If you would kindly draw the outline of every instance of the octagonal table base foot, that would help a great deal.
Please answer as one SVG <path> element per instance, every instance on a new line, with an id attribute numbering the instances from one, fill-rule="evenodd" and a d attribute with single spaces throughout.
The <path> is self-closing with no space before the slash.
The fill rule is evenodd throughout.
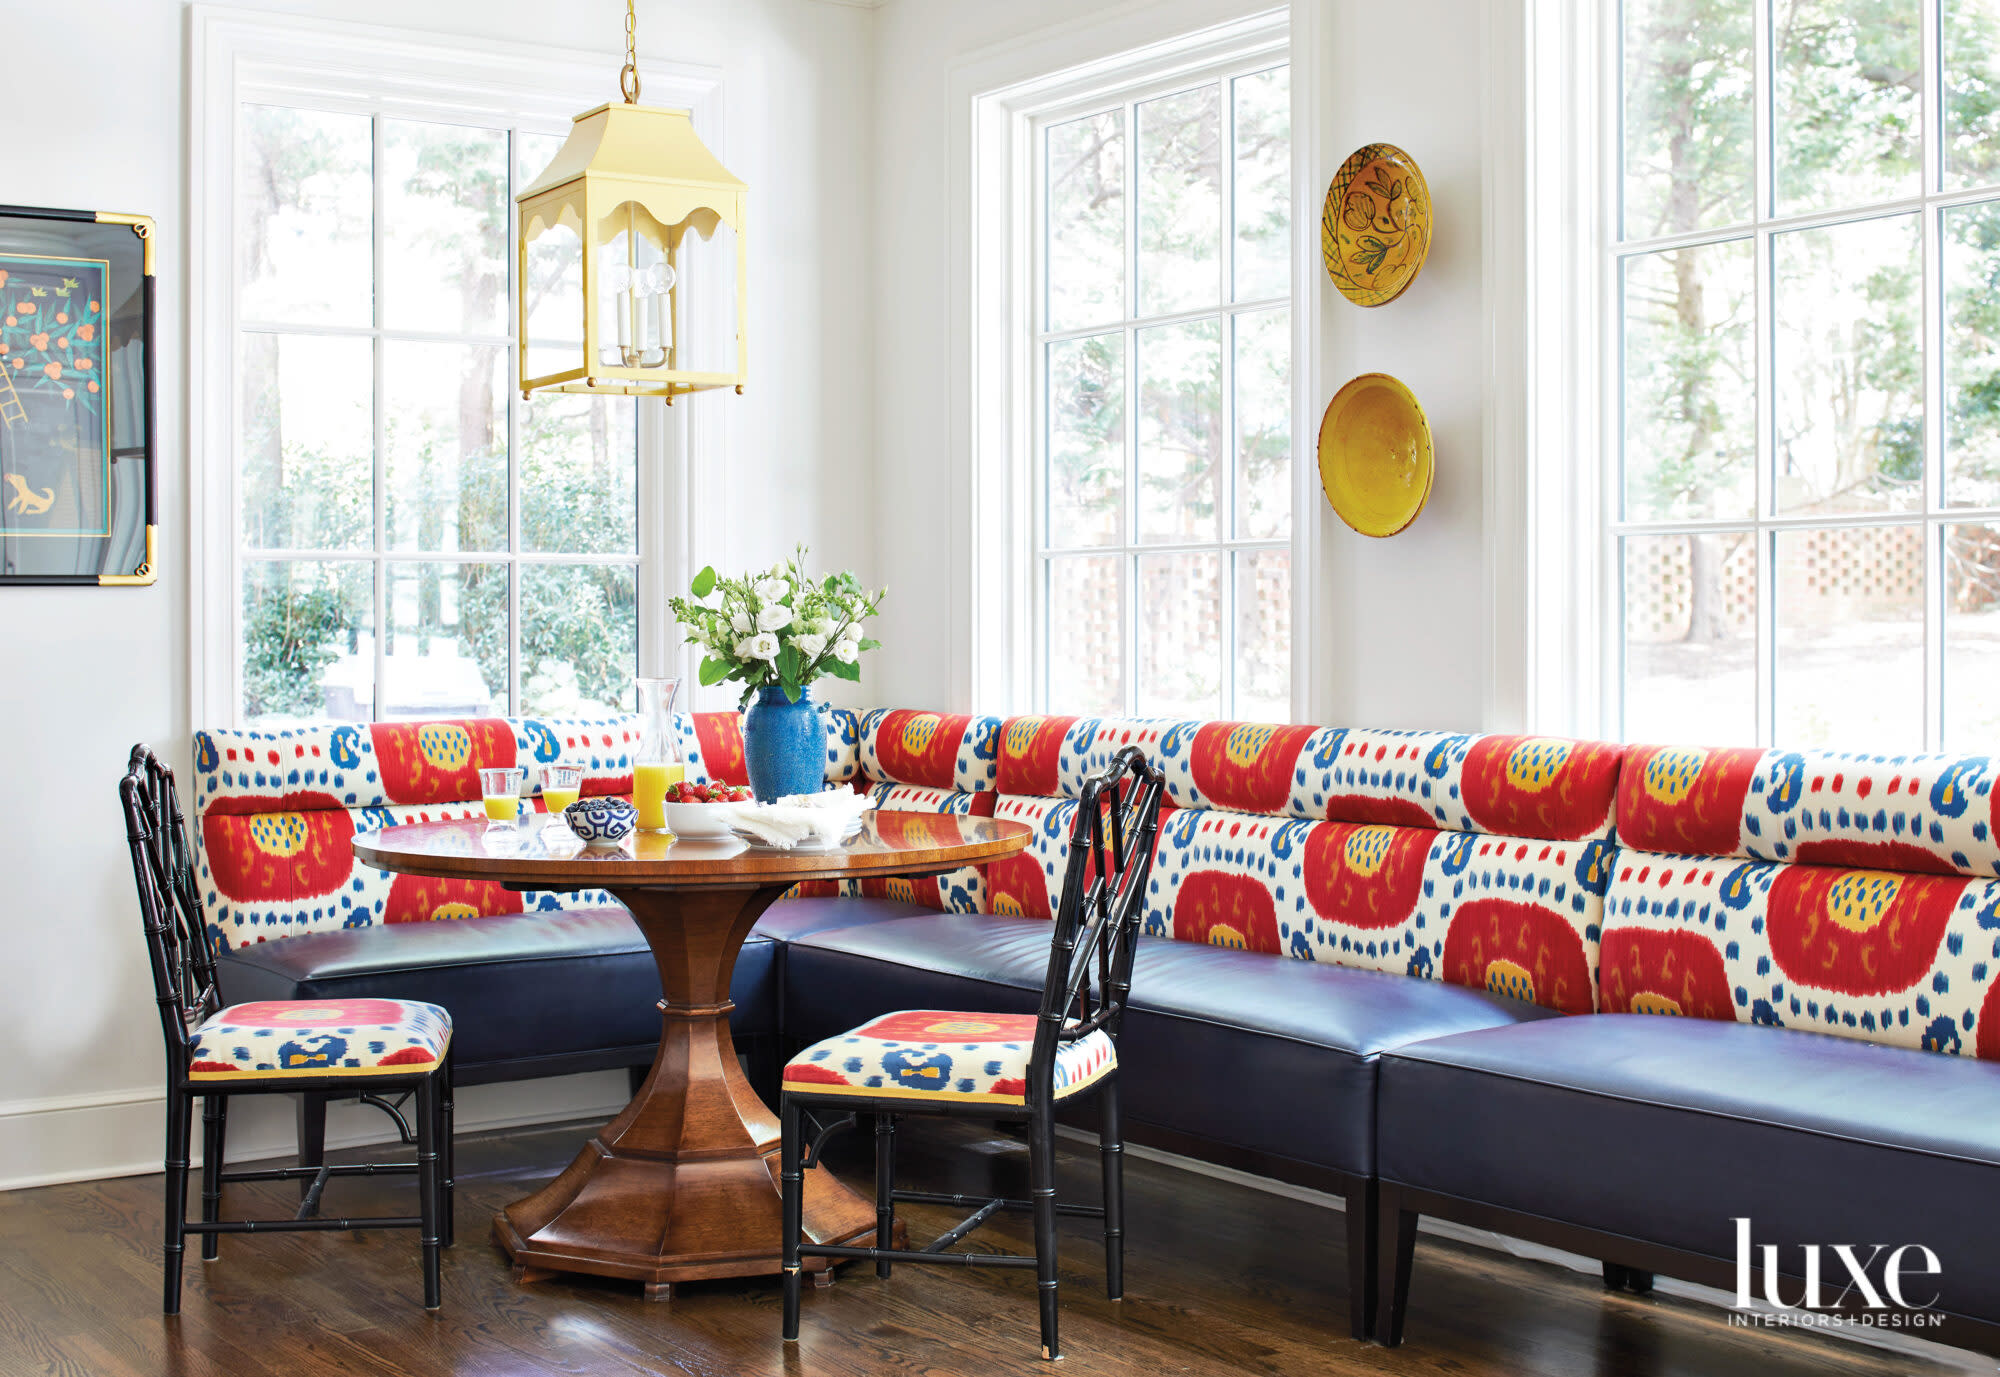
<path id="1" fill-rule="evenodd" d="M 512 1260 L 517 1281 L 531 1282 L 565 1271 L 640 1281 L 649 1299 L 670 1299 L 674 1283 L 711 1278 L 779 1274 L 782 1214 L 776 1155 L 676 1163 L 610 1155 L 594 1140 L 565 1172 L 543 1190 L 493 1216 L 494 1238 Z M 804 1212 L 805 1235 L 817 1242 L 871 1246 L 875 1231 L 874 1207 L 820 1169 L 807 1172 Z M 808 1259 L 808 1270 L 823 1271 L 827 1260 Z M 899 1220 L 896 1231 L 900 1247 L 905 1232 Z"/>

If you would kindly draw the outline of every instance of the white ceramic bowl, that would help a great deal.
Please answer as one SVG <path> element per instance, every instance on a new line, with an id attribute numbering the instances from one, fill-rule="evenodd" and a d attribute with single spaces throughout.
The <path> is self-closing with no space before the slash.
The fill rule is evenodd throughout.
<path id="1" fill-rule="evenodd" d="M 674 836 L 692 839 L 718 839 L 732 836 L 730 829 L 721 814 L 723 809 L 734 805 L 711 803 L 669 802 L 664 803 L 666 827 Z"/>

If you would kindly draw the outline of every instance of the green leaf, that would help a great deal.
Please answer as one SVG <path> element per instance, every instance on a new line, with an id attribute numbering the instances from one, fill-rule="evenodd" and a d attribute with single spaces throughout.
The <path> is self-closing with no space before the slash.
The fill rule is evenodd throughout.
<path id="1" fill-rule="evenodd" d="M 698 599 L 709 597 L 716 585 L 717 576 L 712 566 L 705 566 L 694 578 L 691 584 L 691 591 L 694 597 Z"/>
<path id="2" fill-rule="evenodd" d="M 795 703 L 799 700 L 801 693 L 800 687 L 795 683 L 788 682 L 783 685 L 788 701 Z"/>
<path id="3" fill-rule="evenodd" d="M 860 676 L 860 669 L 858 664 L 844 662 L 837 660 L 829 660 L 825 666 L 826 672 L 834 677 L 858 683 Z"/>
<path id="4" fill-rule="evenodd" d="M 730 667 L 726 661 L 711 657 L 702 659 L 698 671 L 699 681 L 704 686 L 712 686 L 725 680 L 730 676 Z"/>
<path id="5" fill-rule="evenodd" d="M 788 642 L 782 646 L 776 659 L 775 666 L 782 680 L 788 684 L 796 683 L 801 667 L 801 657 L 796 645 Z"/>
<path id="6" fill-rule="evenodd" d="M 871 638 L 864 638 L 858 642 L 859 648 L 863 652 L 879 648 L 881 644 L 879 640 Z"/>

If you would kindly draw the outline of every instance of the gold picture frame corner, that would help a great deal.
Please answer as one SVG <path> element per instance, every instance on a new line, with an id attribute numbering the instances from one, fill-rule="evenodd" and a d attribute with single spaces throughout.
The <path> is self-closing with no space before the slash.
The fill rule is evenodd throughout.
<path id="1" fill-rule="evenodd" d="M 142 273 L 148 277 L 156 277 L 156 260 L 157 226 L 152 216 L 99 211 L 94 215 L 98 223 L 126 225 L 143 241 L 143 256 Z"/>
<path id="2" fill-rule="evenodd" d="M 142 587 L 155 585 L 158 577 L 157 552 L 158 525 L 150 523 L 146 528 L 145 559 L 132 574 L 105 574 L 99 576 L 98 583 L 100 587 Z"/>

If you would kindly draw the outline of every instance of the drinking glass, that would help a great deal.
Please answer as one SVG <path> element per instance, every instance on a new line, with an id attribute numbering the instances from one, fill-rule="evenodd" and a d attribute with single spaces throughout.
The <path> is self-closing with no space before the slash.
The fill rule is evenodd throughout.
<path id="1" fill-rule="evenodd" d="M 546 768 L 541 795 L 549 814 L 558 816 L 579 799 L 583 773 L 581 766 L 557 764 Z"/>
<path id="2" fill-rule="evenodd" d="M 495 822 L 516 821 L 519 816 L 521 787 L 525 776 L 520 767 L 493 767 L 479 770 L 486 818 Z"/>

